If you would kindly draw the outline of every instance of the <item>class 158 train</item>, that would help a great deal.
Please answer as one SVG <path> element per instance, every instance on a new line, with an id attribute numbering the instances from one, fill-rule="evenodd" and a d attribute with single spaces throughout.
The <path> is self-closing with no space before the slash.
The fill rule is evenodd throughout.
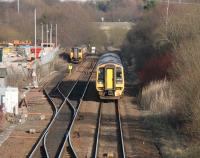
<path id="1" fill-rule="evenodd" d="M 87 52 L 87 47 L 83 46 L 79 47 L 74 47 L 70 49 L 70 56 L 69 54 L 70 58 L 70 61 L 73 63 L 78 63 L 82 62 Z"/>
<path id="2" fill-rule="evenodd" d="M 124 78 L 124 68 L 122 64 L 121 58 L 116 54 L 112 53 L 106 53 L 100 57 L 98 63 L 97 61 L 96 70 L 96 89 L 98 92 L 100 99 L 114 99 L 112 100 L 120 99 L 122 96 L 124 92 L 125 81 Z"/>

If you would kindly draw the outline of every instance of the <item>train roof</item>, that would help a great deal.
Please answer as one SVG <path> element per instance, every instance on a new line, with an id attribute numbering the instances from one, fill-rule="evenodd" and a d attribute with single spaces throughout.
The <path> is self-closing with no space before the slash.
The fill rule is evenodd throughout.
<path id="1" fill-rule="evenodd" d="M 112 63 L 122 65 L 121 59 L 120 58 L 117 54 L 113 53 L 107 53 L 103 55 L 102 55 L 99 60 L 97 64 L 98 65 L 100 65 L 108 63 Z"/>

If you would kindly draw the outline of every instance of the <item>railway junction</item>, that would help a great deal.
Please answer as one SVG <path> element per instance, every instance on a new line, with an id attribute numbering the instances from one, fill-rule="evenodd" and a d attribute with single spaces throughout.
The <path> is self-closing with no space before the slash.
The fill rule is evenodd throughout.
<path id="1" fill-rule="evenodd" d="M 124 96 L 118 100 L 100 100 L 96 88 L 96 65 L 99 58 L 98 56 L 88 56 L 86 60 L 75 66 L 75 67 L 71 75 L 53 78 L 43 87 L 44 93 L 42 91 L 32 90 L 30 93 L 30 99 L 28 103 L 32 104 L 25 123 L 17 126 L 10 135 L 10 136 L 0 149 L 0 153 L 4 153 L 3 157 L 7 156 L 14 157 L 31 157 L 35 158 L 40 157 L 123 157 L 146 157 L 147 154 L 151 158 L 161 157 L 159 150 L 156 146 L 151 133 L 141 119 L 142 115 L 137 106 L 136 97 L 133 97 L 134 88 L 125 88 Z M 15 152 L 10 152 L 11 147 Z M 16 155 L 10 154 L 15 153 Z"/>

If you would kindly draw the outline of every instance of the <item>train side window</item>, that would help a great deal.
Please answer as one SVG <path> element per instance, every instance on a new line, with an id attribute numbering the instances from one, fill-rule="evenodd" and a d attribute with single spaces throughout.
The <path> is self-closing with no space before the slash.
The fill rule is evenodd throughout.
<path id="1" fill-rule="evenodd" d="M 122 70 L 119 66 L 117 69 L 116 67 L 116 81 L 118 82 L 122 82 Z"/>
<path id="2" fill-rule="evenodd" d="M 100 83 L 104 83 L 104 75 L 105 73 L 104 68 L 99 68 L 98 75 L 98 82 Z"/>

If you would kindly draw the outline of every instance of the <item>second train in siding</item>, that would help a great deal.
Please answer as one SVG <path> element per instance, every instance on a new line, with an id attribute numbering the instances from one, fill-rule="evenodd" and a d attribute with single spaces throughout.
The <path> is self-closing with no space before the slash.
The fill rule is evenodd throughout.
<path id="1" fill-rule="evenodd" d="M 96 71 L 96 89 L 98 92 L 100 98 L 103 99 L 118 99 L 123 95 L 124 89 L 124 69 L 120 58 L 117 54 L 111 53 L 107 53 L 103 55 L 102 55 L 99 60 L 97 64 Z"/>
<path id="2" fill-rule="evenodd" d="M 70 59 L 72 63 L 78 63 L 82 62 L 85 56 L 87 51 L 87 47 L 85 46 L 81 46 L 79 47 L 74 47 L 70 49 Z"/>

